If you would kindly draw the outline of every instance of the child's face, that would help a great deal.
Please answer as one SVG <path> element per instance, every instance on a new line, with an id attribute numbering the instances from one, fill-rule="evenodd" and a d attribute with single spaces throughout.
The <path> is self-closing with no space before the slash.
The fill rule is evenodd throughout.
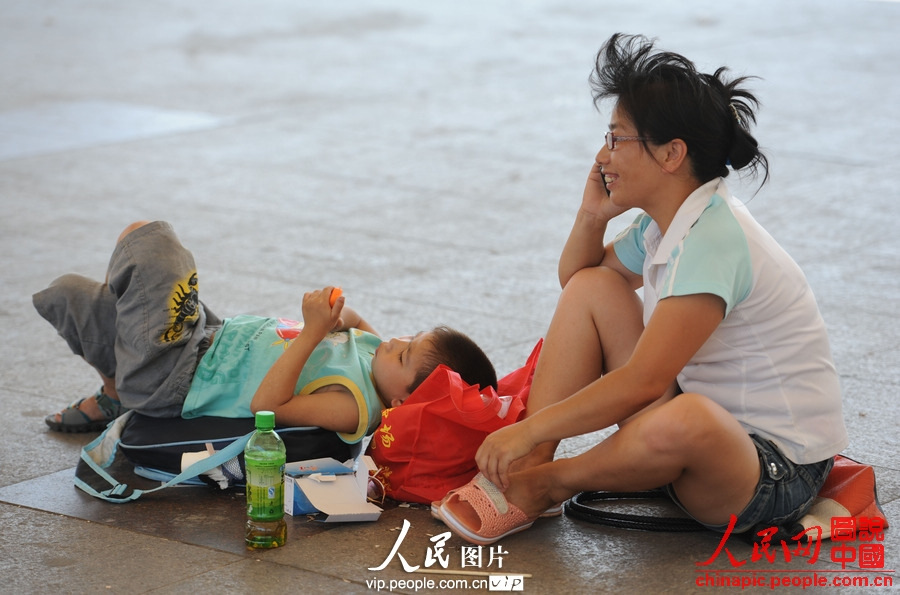
<path id="1" fill-rule="evenodd" d="M 414 380 L 417 372 L 420 368 L 423 356 L 431 350 L 431 332 L 422 332 L 413 337 L 399 337 L 384 342 L 377 348 L 372 364 L 373 375 L 376 388 L 383 402 L 389 407 L 395 407 L 402 403 L 409 395 L 407 388 Z"/>

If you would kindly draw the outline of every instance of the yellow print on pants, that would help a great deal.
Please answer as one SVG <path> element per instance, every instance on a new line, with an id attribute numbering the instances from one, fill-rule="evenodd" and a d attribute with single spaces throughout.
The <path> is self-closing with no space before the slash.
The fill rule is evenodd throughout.
<path id="1" fill-rule="evenodd" d="M 185 279 L 175 284 L 168 302 L 172 305 L 167 309 L 171 311 L 171 323 L 161 337 L 162 341 L 167 343 L 176 342 L 181 339 L 186 324 L 190 325 L 197 320 L 199 313 L 198 277 L 195 270 Z"/>

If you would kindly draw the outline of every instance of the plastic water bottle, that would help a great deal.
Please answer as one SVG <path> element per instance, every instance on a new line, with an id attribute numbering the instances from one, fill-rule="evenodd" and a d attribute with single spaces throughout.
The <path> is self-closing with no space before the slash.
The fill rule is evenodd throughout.
<path id="1" fill-rule="evenodd" d="M 283 507 L 284 487 L 284 471 L 286 459 L 286 448 L 279 436 L 274 432 L 275 420 L 274 412 L 269 411 L 258 411 L 255 417 L 256 430 L 248 442 L 244 450 L 246 475 L 247 516 L 245 540 L 248 548 L 274 548 L 284 545 L 286 538 L 286 526 Z"/>

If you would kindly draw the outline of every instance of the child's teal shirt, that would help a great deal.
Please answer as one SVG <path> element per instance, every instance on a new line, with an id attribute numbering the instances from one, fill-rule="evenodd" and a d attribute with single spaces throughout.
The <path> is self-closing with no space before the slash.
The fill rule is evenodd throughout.
<path id="1" fill-rule="evenodd" d="M 241 315 L 224 321 L 222 328 L 217 332 L 209 349 L 198 364 L 191 387 L 183 404 L 182 417 L 189 418 L 204 416 L 235 417 L 253 417 L 250 408 L 252 398 L 270 368 L 302 330 L 303 323 L 290 320 Z M 345 442 L 355 443 L 374 431 L 380 422 L 383 406 L 375 390 L 372 374 L 372 362 L 376 348 L 383 341 L 375 335 L 356 329 L 344 332 L 329 333 L 314 350 L 300 374 L 294 394 L 309 394 L 321 387 L 336 384 L 346 387 L 354 396 L 359 408 L 359 425 L 354 433 L 337 433 Z"/>

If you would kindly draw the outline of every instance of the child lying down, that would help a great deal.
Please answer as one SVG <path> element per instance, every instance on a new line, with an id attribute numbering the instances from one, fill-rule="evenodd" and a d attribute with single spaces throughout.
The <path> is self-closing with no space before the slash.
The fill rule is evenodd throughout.
<path id="1" fill-rule="evenodd" d="M 442 363 L 457 373 L 468 385 L 497 388 L 496 372 L 484 352 L 467 336 L 446 326 L 386 341 L 340 297 L 330 304 L 331 286 L 303 295 L 303 323 L 248 315 L 220 319 L 200 300 L 198 277 L 192 254 L 181 244 L 169 223 L 140 221 L 125 228 L 116 243 L 104 283 L 74 274 L 63 275 L 32 297 L 37 311 L 52 325 L 73 351 L 97 371 L 103 384 L 95 394 L 78 400 L 45 420 L 50 429 L 63 432 L 98 432 L 127 409 L 155 417 L 251 417 L 256 410 L 274 410 L 279 426 L 316 426 L 335 431 L 345 442 L 356 443 L 378 427 L 383 409 L 401 404 Z"/>

